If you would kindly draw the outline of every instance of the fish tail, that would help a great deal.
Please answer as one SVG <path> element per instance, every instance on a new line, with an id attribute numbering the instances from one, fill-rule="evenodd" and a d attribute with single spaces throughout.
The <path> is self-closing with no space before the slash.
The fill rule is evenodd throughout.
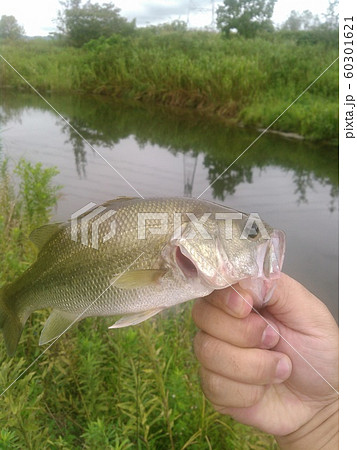
<path id="1" fill-rule="evenodd" d="M 9 304 L 6 297 L 4 289 L 0 289 L 0 329 L 2 330 L 5 342 L 6 349 L 8 356 L 14 356 L 20 337 L 26 321 L 27 317 L 22 320 L 15 307 L 15 303 Z"/>

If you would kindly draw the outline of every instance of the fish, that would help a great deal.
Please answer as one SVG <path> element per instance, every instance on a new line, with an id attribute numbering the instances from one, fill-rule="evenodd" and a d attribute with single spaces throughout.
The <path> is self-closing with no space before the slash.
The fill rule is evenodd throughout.
<path id="1" fill-rule="evenodd" d="M 120 328 L 137 324 L 174 305 L 207 295 L 217 289 L 222 289 L 238 282 L 253 295 L 255 307 L 262 307 L 270 298 L 281 272 L 285 251 L 285 234 L 260 220 L 258 215 L 243 213 L 232 208 L 204 200 L 181 197 L 142 198 L 121 196 L 98 205 L 92 203 L 73 214 L 68 222 L 48 224 L 33 231 L 29 237 L 38 249 L 37 259 L 18 279 L 0 289 L 0 325 L 8 355 L 13 356 L 28 317 L 36 310 L 53 308 L 41 332 L 39 345 L 47 344 L 60 336 L 74 324 L 87 317 L 98 316 L 121 316 L 110 328 Z"/>

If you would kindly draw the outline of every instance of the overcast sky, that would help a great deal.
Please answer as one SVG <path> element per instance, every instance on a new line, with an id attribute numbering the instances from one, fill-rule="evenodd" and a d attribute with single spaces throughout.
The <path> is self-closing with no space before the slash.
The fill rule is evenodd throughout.
<path id="1" fill-rule="evenodd" d="M 121 15 L 129 19 L 136 18 L 139 26 L 169 22 L 178 19 L 185 21 L 189 20 L 189 25 L 195 27 L 202 27 L 211 25 L 211 0 L 113 0 L 112 2 L 121 9 Z M 0 15 L 13 15 L 24 28 L 27 35 L 32 36 L 37 35 L 46 36 L 49 32 L 57 30 L 54 21 L 57 16 L 57 12 L 60 8 L 59 0 L 1 0 Z M 275 6 L 273 21 L 278 24 L 283 22 L 289 16 L 290 11 L 294 9 L 301 12 L 307 9 L 316 14 L 320 14 L 326 11 L 329 4 L 329 0 L 299 0 L 299 2 L 291 0 L 278 0 Z M 92 3 L 104 3 L 110 1 L 92 0 Z M 215 1 L 215 8 L 223 2 Z"/>

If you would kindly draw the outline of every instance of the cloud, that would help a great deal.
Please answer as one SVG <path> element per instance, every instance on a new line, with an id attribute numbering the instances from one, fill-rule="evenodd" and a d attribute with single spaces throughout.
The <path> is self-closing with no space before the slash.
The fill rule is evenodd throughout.
<path id="1" fill-rule="evenodd" d="M 136 18 L 138 25 L 143 25 L 149 23 L 156 24 L 165 22 L 169 22 L 176 19 L 186 20 L 188 12 L 194 14 L 205 9 L 210 10 L 211 6 L 211 0 L 156 0 L 152 1 L 140 2 L 140 6 L 136 4 L 132 6 L 128 5 L 127 7 L 122 6 L 122 13 L 125 17 Z"/>

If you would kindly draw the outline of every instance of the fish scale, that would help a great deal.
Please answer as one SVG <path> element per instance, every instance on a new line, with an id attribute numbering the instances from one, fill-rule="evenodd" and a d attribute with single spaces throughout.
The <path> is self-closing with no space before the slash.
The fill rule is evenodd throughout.
<path id="1" fill-rule="evenodd" d="M 240 280 L 257 278 L 263 261 L 258 261 L 260 255 L 265 255 L 265 267 L 272 267 L 272 260 L 278 260 L 281 266 L 285 245 L 284 236 L 264 223 L 268 235 L 274 237 L 269 244 L 259 235 L 252 238 L 240 239 L 249 215 L 242 213 L 242 219 L 233 221 L 233 239 L 226 239 L 224 221 L 215 219 L 215 213 L 238 213 L 233 209 L 207 201 L 183 198 L 162 198 L 148 199 L 120 197 L 101 204 L 104 209 L 100 214 L 94 214 L 97 206 L 79 216 L 76 223 L 51 224 L 34 231 L 30 237 L 39 248 L 37 260 L 21 277 L 0 291 L 0 323 L 5 339 L 6 348 L 10 355 L 14 353 L 24 325 L 29 315 L 35 310 L 52 307 L 52 312 L 44 326 L 40 340 L 41 344 L 48 342 L 62 333 L 77 317 L 123 315 L 112 327 L 120 327 L 138 323 L 168 307 L 198 297 L 204 296 L 216 289 L 220 289 Z M 205 229 L 212 239 L 205 239 L 199 229 L 189 218 L 188 213 L 193 214 L 199 221 L 205 213 L 211 214 L 207 220 L 203 220 Z M 112 216 L 101 223 L 98 229 L 98 248 L 94 248 L 93 229 L 96 220 L 110 211 L 114 212 Z M 167 228 L 164 233 L 158 234 L 163 221 L 149 214 L 167 213 Z M 274 241 L 282 255 L 267 257 Z M 115 220 L 115 234 L 104 243 L 104 238 L 111 232 Z M 180 216 L 180 235 L 174 232 Z M 142 213 L 147 214 L 145 223 L 138 219 Z M 78 238 L 72 241 L 73 230 Z M 146 239 L 138 239 L 141 233 Z"/>

